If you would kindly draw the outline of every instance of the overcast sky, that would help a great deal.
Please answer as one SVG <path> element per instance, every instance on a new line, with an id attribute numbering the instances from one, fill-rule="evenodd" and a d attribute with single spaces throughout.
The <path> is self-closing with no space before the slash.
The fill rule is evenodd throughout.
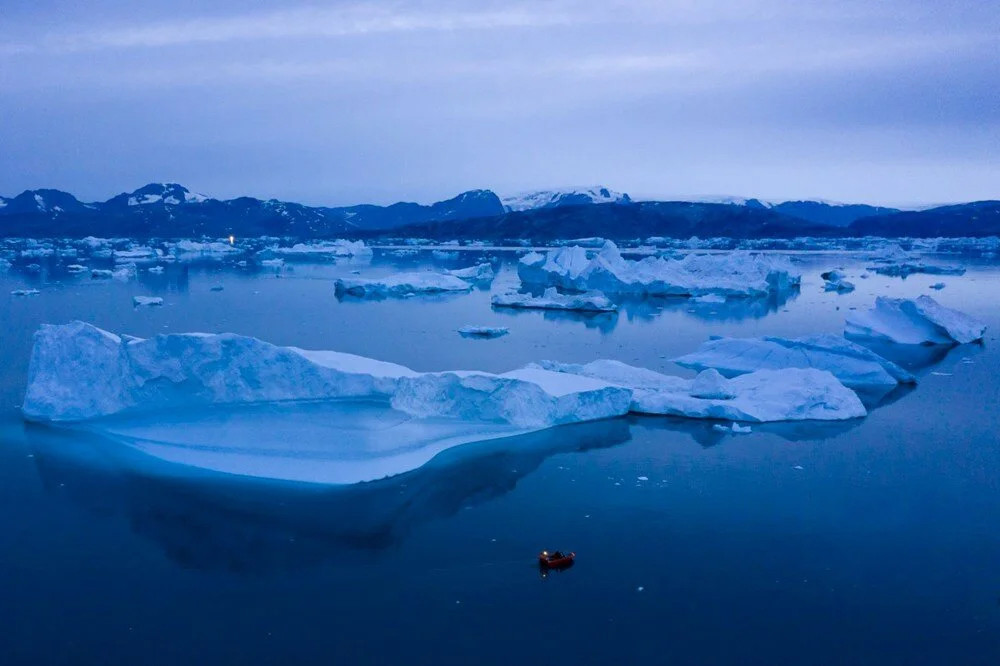
<path id="1" fill-rule="evenodd" d="M 1000 3 L 995 0 L 655 0 L 624 2 L 573 1 L 292 2 L 68 0 L 3 0 L 0 4 L 0 194 L 11 196 L 26 188 L 53 187 L 71 191 L 86 200 L 102 199 L 151 181 L 174 181 L 221 199 L 245 194 L 323 204 L 438 200 L 467 189 L 490 188 L 502 194 L 555 186 L 604 184 L 644 199 L 726 194 L 778 199 L 811 198 L 905 204 L 1000 198 Z"/>

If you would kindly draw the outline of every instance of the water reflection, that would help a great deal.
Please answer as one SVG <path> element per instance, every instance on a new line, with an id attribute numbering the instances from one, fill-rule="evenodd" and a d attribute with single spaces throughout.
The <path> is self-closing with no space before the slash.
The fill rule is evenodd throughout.
<path id="1" fill-rule="evenodd" d="M 619 419 L 559 427 L 526 435 L 464 445 L 444 452 L 420 469 L 385 480 L 342 487 L 320 487 L 183 471 L 166 464 L 153 464 L 98 434 L 26 425 L 26 436 L 44 486 L 50 492 L 64 495 L 95 514 L 123 514 L 134 532 L 159 545 L 170 559 L 185 568 L 243 573 L 295 569 L 325 562 L 364 560 L 397 543 L 422 524 L 508 493 L 549 456 L 617 445 L 630 439 L 629 422 Z"/>

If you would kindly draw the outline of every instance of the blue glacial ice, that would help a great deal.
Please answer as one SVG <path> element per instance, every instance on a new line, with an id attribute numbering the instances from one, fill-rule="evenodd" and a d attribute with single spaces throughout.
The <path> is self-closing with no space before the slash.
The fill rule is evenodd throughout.
<path id="1" fill-rule="evenodd" d="M 987 327 L 984 323 L 964 313 L 942 306 L 929 296 L 923 295 L 915 299 L 878 297 L 872 310 L 851 312 L 847 317 L 845 335 L 857 339 L 867 339 L 898 344 L 923 345 L 943 345 L 964 344 L 982 340 Z"/>

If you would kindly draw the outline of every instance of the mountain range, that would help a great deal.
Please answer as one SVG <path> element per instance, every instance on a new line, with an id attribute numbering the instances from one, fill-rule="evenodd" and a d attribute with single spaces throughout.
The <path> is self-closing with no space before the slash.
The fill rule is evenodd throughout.
<path id="1" fill-rule="evenodd" d="M 912 211 L 861 204 L 840 204 L 821 201 L 769 201 L 733 198 L 696 201 L 635 201 L 626 194 L 600 186 L 531 192 L 501 199 L 491 190 L 472 190 L 430 205 L 402 202 L 386 206 L 364 204 L 344 207 L 320 207 L 270 199 L 247 197 L 221 200 L 194 193 L 177 183 L 153 183 L 102 202 L 83 203 L 68 192 L 51 189 L 28 190 L 12 198 L 0 197 L 0 237 L 107 237 L 280 236 L 318 238 L 339 236 L 509 239 L 552 239 L 591 236 L 626 239 L 660 236 L 686 238 L 692 236 L 768 237 L 813 236 L 977 236 L 1000 235 L 1000 201 L 983 201 Z"/>

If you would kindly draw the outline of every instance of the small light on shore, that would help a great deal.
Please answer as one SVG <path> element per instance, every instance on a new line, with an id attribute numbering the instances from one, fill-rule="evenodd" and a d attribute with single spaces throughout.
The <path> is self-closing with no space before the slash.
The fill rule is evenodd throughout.
<path id="1" fill-rule="evenodd" d="M 234 245 L 235 238 L 234 235 L 230 235 L 229 237 L 229 241 L 231 246 Z"/>

